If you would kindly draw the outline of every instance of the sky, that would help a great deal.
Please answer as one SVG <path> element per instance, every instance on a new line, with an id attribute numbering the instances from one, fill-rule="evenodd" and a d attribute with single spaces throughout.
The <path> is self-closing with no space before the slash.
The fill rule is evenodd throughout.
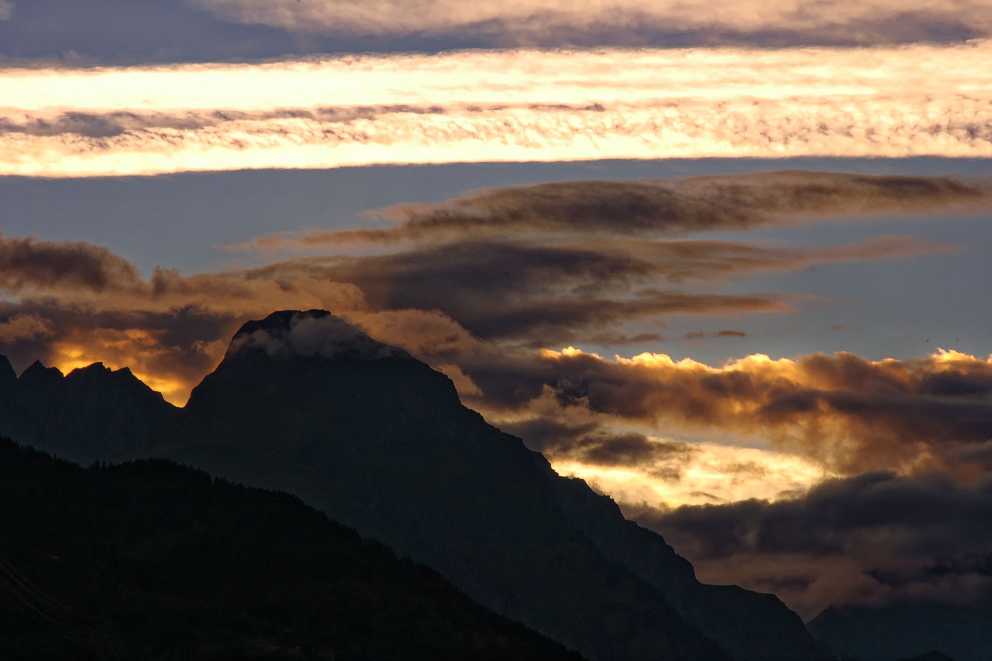
<path id="1" fill-rule="evenodd" d="M 692 560 L 701 578 L 775 592 L 807 618 L 831 604 L 982 600 L 989 595 L 992 493 L 992 316 L 987 287 L 992 275 L 992 4 L 986 0 L 737 2 L 719 9 L 698 0 L 532 0 L 463 2 L 396 0 L 0 0 L 0 349 L 21 371 L 36 359 L 68 371 L 98 361 L 134 372 L 178 406 L 220 360 L 236 327 L 280 308 L 327 308 L 451 376 L 466 404 L 548 456 L 558 471 L 585 478 Z"/>

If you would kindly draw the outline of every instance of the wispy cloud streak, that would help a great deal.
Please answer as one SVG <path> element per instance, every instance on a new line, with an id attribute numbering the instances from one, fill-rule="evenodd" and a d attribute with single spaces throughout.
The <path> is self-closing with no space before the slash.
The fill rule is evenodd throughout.
<path id="1" fill-rule="evenodd" d="M 950 47 L 922 46 L 871 49 L 506 51 L 464 52 L 441 55 L 367 56 L 257 64 L 187 65 L 154 68 L 12 69 L 0 71 L 0 174 L 80 176 L 255 168 L 319 168 L 378 164 L 509 161 L 566 161 L 608 158 L 842 156 L 992 156 L 992 41 Z"/>
<path id="2" fill-rule="evenodd" d="M 992 182 L 986 179 L 963 181 L 942 177 L 871 176 L 836 173 L 791 171 L 669 180 L 629 182 L 593 181 L 560 182 L 479 191 L 437 204 L 401 204 L 370 214 L 395 223 L 391 227 L 308 231 L 259 237 L 232 248 L 261 250 L 308 249 L 335 245 L 441 241 L 462 238 L 541 235 L 613 236 L 617 234 L 649 236 L 679 235 L 694 232 L 748 228 L 773 224 L 787 224 L 839 215 L 866 216 L 887 213 L 915 213 L 967 211 L 992 206 Z M 638 253 L 642 245 L 633 243 L 622 248 L 630 254 Z"/>

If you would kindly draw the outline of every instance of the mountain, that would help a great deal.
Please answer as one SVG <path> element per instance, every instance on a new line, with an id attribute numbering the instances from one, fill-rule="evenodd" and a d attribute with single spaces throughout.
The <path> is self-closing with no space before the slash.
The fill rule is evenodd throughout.
<path id="1" fill-rule="evenodd" d="M 156 404 L 157 432 L 139 424 L 132 434 L 129 417 L 94 410 L 93 433 L 73 452 L 102 460 L 141 456 L 167 457 L 246 484 L 291 492 L 335 519 L 435 569 L 484 606 L 547 635 L 592 659 L 624 661 L 671 659 L 758 661 L 813 660 L 827 658 L 799 619 L 776 598 L 733 587 L 704 586 L 697 581 L 692 568 L 661 537 L 625 520 L 616 505 L 578 480 L 558 477 L 544 457 L 527 449 L 521 440 L 502 432 L 462 405 L 450 380 L 400 349 L 380 344 L 347 323 L 323 311 L 277 313 L 240 329 L 220 366 L 196 388 L 185 410 Z M 29 440 L 40 447 L 60 453 L 59 422 Z M 70 389 L 53 385 L 52 408 L 75 411 Z M 146 402 L 133 382 L 118 401 Z M 56 413 L 53 418 L 66 421 L 73 416 Z"/>
<path id="2" fill-rule="evenodd" d="M 8 392 L 0 406 L 0 434 L 40 447 L 72 461 L 87 462 L 141 455 L 159 442 L 163 431 L 174 427 L 180 412 L 133 375 L 129 369 L 113 371 L 98 363 L 63 376 L 60 371 L 35 362 L 14 381 L 10 380 L 9 362 L 4 358 L 0 363 L 0 393 Z"/>
<path id="3" fill-rule="evenodd" d="M 815 636 L 840 654 L 863 661 L 895 661 L 899 659 L 928 658 L 926 654 L 936 654 L 935 659 L 950 657 L 958 661 L 987 661 L 992 658 L 992 636 L 988 635 L 992 619 L 992 603 L 962 606 L 935 603 L 919 602 L 915 603 L 899 603 L 880 606 L 851 606 L 829 608 L 810 622 L 809 627 Z"/>
<path id="4" fill-rule="evenodd" d="M 338 525 L 291 496 L 239 487 L 194 470 L 158 460 L 86 469 L 0 440 L 0 516 L 5 524 L 0 550 L 0 657 L 6 660 L 223 659 L 486 660 L 578 661 L 578 655 L 476 605 L 433 571 L 396 558 L 388 549 Z"/>

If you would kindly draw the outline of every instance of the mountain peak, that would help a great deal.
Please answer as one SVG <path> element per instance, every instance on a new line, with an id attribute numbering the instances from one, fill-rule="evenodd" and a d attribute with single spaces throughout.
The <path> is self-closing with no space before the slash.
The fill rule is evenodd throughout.
<path id="1" fill-rule="evenodd" d="M 111 371 L 103 362 L 96 362 L 87 366 L 75 369 L 69 373 L 68 377 L 91 375 L 107 375 L 111 373 Z"/>
<path id="2" fill-rule="evenodd" d="M 409 354 L 402 350 L 373 340 L 364 331 L 347 321 L 324 310 L 293 311 L 287 310 L 273 313 L 261 321 L 249 321 L 235 334 L 227 353 L 227 359 L 239 354 L 261 352 L 275 358 L 312 357 L 335 358 L 343 357 L 370 360 L 385 358 L 409 358 Z"/>
<path id="3" fill-rule="evenodd" d="M 60 382 L 64 377 L 61 371 L 54 367 L 48 367 L 36 360 L 22 373 L 19 380 L 20 384 L 27 386 L 48 386 Z"/>
<path id="4" fill-rule="evenodd" d="M 16 387 L 17 376 L 10 362 L 6 356 L 0 354 L 0 393 L 9 391 Z"/>

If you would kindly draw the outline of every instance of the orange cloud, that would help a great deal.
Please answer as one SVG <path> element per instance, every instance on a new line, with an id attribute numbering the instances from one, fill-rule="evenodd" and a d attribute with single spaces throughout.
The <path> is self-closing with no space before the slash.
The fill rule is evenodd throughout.
<path id="1" fill-rule="evenodd" d="M 571 347 L 560 351 L 543 350 L 536 362 L 507 367 L 505 374 L 492 365 L 465 368 L 484 393 L 498 398 L 503 378 L 516 380 L 517 407 L 550 391 L 565 411 L 575 408 L 628 421 L 640 421 L 664 429 L 719 430 L 777 442 L 780 446 L 803 454 L 844 473 L 884 468 L 908 471 L 960 462 L 962 447 L 978 445 L 992 439 L 992 360 L 944 350 L 917 360 L 869 360 L 846 353 L 775 359 L 756 354 L 715 367 L 689 359 L 675 360 L 664 354 L 649 353 L 610 360 Z"/>

